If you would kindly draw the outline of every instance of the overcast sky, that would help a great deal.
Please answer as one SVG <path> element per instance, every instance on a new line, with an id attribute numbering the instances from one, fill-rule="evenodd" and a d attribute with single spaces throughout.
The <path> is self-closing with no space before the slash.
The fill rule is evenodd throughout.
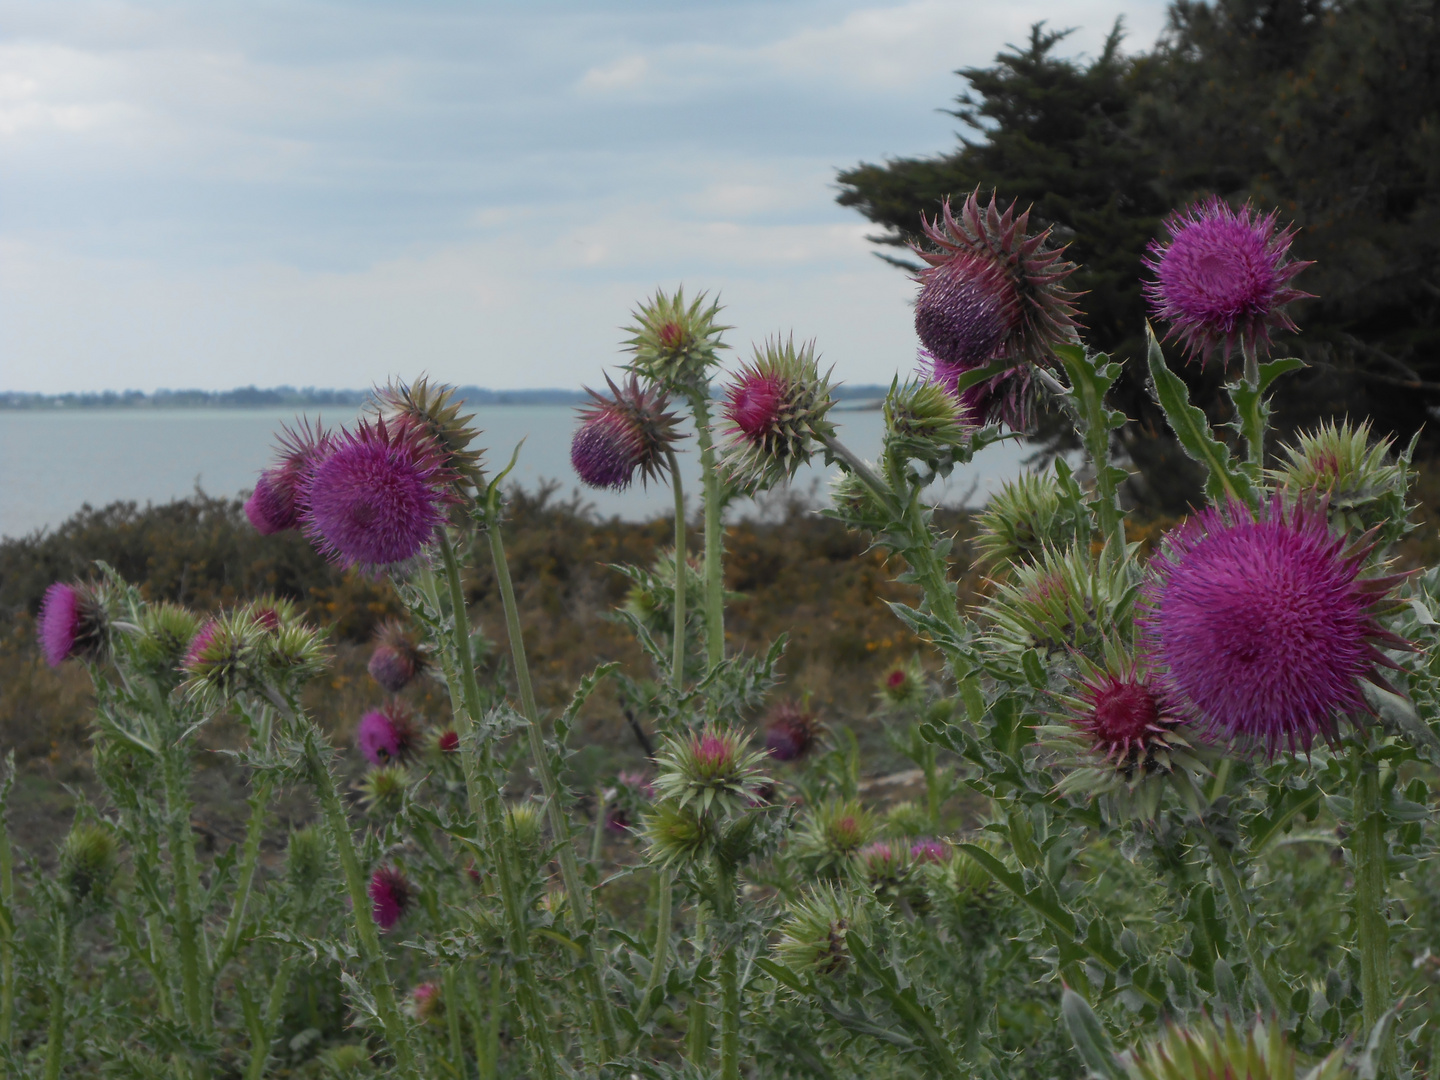
<path id="1" fill-rule="evenodd" d="M 953 147 L 959 122 L 941 112 L 963 87 L 955 68 L 986 64 L 1037 20 L 1078 28 L 1066 51 L 1093 55 L 1117 16 L 1125 15 L 1129 50 L 1148 49 L 1164 25 L 1163 0 L 916 0 L 912 2 L 604 0 L 564 3 L 261 0 L 0 2 L 0 390 L 48 391 L 276 385 L 355 387 L 424 370 L 449 381 L 500 388 L 582 385 L 618 359 L 619 328 L 636 300 L 661 285 L 720 291 L 738 349 L 778 329 L 813 338 L 846 382 L 881 382 L 914 364 L 908 281 L 871 254 L 866 221 L 835 204 L 834 172 L 863 160 L 941 152 Z"/>

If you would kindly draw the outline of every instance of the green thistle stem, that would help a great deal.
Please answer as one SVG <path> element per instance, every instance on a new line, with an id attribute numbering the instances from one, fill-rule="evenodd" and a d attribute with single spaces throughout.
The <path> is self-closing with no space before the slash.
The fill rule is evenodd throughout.
<path id="1" fill-rule="evenodd" d="M 1253 343 L 1247 340 L 1242 340 L 1243 368 L 1243 379 L 1258 392 L 1260 385 L 1260 377 L 1258 355 Z M 1254 462 L 1263 459 L 1263 447 L 1250 447 L 1250 460 Z"/>
<path id="2" fill-rule="evenodd" d="M 13 861 L 8 824 L 8 807 L 0 807 L 0 1050 L 8 1051 L 12 1044 L 12 1031 L 15 991 L 14 948 L 14 896 Z M 0 1057 L 0 1076 L 7 1075 L 8 1071 Z M 13 771 L 13 753 L 10 764 Z"/>
<path id="3" fill-rule="evenodd" d="M 687 1012 L 686 1057 L 693 1064 L 703 1069 L 709 1054 L 710 1044 L 710 1032 L 709 1013 L 703 987 L 699 986 L 698 981 Z M 691 940 L 696 958 L 704 956 L 707 949 L 707 929 L 702 906 L 697 905 L 695 911 L 695 926 Z"/>
<path id="4" fill-rule="evenodd" d="M 1353 839 L 1355 893 L 1354 899 L 1357 940 L 1361 963 L 1362 1012 L 1365 1038 L 1372 1031 L 1390 1007 L 1393 999 L 1387 911 L 1388 876 L 1384 813 L 1381 804 L 1378 764 L 1364 748 L 1356 747 L 1352 760 L 1355 773 Z M 1392 1035 L 1384 1047 L 1384 1063 L 1387 1070 L 1394 1067 L 1394 1043 Z"/>
<path id="5" fill-rule="evenodd" d="M 738 971 L 738 945 L 733 934 L 726 934 L 727 940 L 720 955 L 718 969 L 720 989 L 720 1080 L 740 1080 L 740 1038 L 741 1000 Z M 733 924 L 736 917 L 736 870 L 734 865 L 722 859 L 716 859 L 716 881 L 717 899 L 720 909 L 717 913 L 723 925 Z"/>
<path id="6" fill-rule="evenodd" d="M 272 983 L 262 1024 L 252 1044 L 249 1062 L 245 1075 L 247 1080 L 262 1080 L 268 1062 L 275 1033 L 298 959 L 293 953 L 281 962 Z"/>
<path id="7" fill-rule="evenodd" d="M 245 913 L 258 865 L 260 848 L 274 779 L 269 775 L 263 774 L 256 779 L 250 802 L 251 812 L 247 824 L 238 882 L 230 916 L 210 975 L 210 1000 L 214 999 L 214 982 L 223 968 L 236 954 Z"/>
<path id="8" fill-rule="evenodd" d="M 723 560 L 721 515 L 722 487 L 715 454 L 706 392 L 702 389 L 691 392 L 689 399 L 695 422 L 701 462 L 704 493 L 705 601 L 707 656 L 708 665 L 711 669 L 723 661 L 725 652 L 724 633 Z"/>
<path id="9" fill-rule="evenodd" d="M 166 820 L 175 894 L 175 933 L 181 973 L 182 1006 L 188 1026 L 195 1035 L 207 1032 L 209 1019 L 201 987 L 209 982 L 203 977 L 196 903 L 198 877 L 190 819 L 191 805 L 179 757 L 186 753 L 183 747 L 171 744 L 161 749 L 163 779 L 166 803 Z"/>
<path id="10" fill-rule="evenodd" d="M 372 913 L 372 907 L 347 817 L 337 791 L 329 762 L 320 747 L 318 730 L 310 722 L 304 729 L 304 749 L 306 766 L 339 859 L 352 907 L 352 916 L 365 986 L 374 998 L 377 1013 L 396 1062 L 397 1073 L 408 1080 L 420 1080 L 408 1032 L 401 1016 Z"/>
<path id="11" fill-rule="evenodd" d="M 554 1080 L 558 1073 L 548 1017 L 544 1013 L 541 994 L 529 952 L 527 921 L 514 875 L 515 856 L 512 841 L 503 826 L 503 807 L 499 788 L 494 778 L 493 748 L 487 743 L 477 747 L 472 736 L 473 725 L 483 711 L 470 648 L 470 630 L 459 566 L 447 533 L 437 530 L 451 604 L 455 670 L 444 671 L 452 693 L 452 709 L 458 735 L 469 808 L 476 818 L 480 849 L 488 852 L 495 870 L 515 969 L 519 982 L 517 997 L 526 1023 L 527 1039 L 538 1060 L 544 1080 Z M 442 613 L 433 575 L 426 567 L 420 579 L 438 619 Z M 459 698 L 454 697 L 457 678 L 461 689 Z"/>
<path id="12" fill-rule="evenodd" d="M 529 670 L 512 580 L 509 571 L 498 523 L 493 523 L 487 530 L 495 572 L 500 589 L 531 755 L 546 798 L 547 815 L 553 835 L 560 841 L 557 855 L 567 895 L 572 931 L 584 941 L 585 961 L 581 970 L 595 1022 L 602 1056 L 606 1061 L 614 1057 L 616 1046 L 616 1031 L 608 995 L 594 945 L 588 933 L 589 899 L 581 878 L 572 838 L 570 822 L 562 802 L 562 793 L 548 754 Z M 446 573 L 454 561 L 451 554 Z"/>
<path id="13" fill-rule="evenodd" d="M 672 684 L 678 694 L 684 683 L 684 666 L 686 635 L 686 603 L 687 599 L 686 530 L 685 505 L 680 466 L 673 450 L 667 450 L 667 458 L 671 473 L 674 502 L 674 542 L 675 576 L 673 611 L 673 641 Z"/>
<path id="14" fill-rule="evenodd" d="M 69 911 L 62 910 L 56 918 L 56 965 L 50 991 L 50 1010 L 43 1080 L 59 1080 L 64 1055 L 66 999 L 71 978 L 71 950 L 74 928 Z"/>
<path id="15" fill-rule="evenodd" d="M 454 1065 L 456 1076 L 464 1078 L 467 1072 L 465 1061 L 461 1023 L 461 1012 L 455 968 L 451 966 L 446 968 L 442 975 L 443 999 L 447 1024 L 451 1055 Z"/>

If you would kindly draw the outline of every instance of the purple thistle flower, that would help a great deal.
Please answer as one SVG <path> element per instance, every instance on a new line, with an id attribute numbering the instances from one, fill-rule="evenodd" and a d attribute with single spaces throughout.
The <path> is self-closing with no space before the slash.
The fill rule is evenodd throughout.
<path id="1" fill-rule="evenodd" d="M 455 476 L 433 440 L 421 428 L 402 419 L 388 422 L 382 418 L 372 423 L 362 420 L 355 432 L 343 431 L 334 440 L 332 452 L 316 466 L 302 492 L 306 504 L 300 518 L 305 532 L 320 552 L 343 566 L 381 567 L 410 559 L 421 551 L 446 519 L 446 505 L 455 499 L 452 487 Z"/>
<path id="2" fill-rule="evenodd" d="M 88 586 L 56 582 L 49 586 L 42 600 L 37 619 L 37 636 L 44 656 L 50 667 L 58 667 L 68 658 L 98 659 L 103 654 L 105 646 L 105 613 L 96 591 Z"/>
<path id="3" fill-rule="evenodd" d="M 922 287 L 915 309 L 915 323 L 917 334 L 928 349 L 945 363 L 968 370 L 984 364 L 995 357 L 1006 336 L 1019 321 L 1019 297 L 1011 280 L 992 255 L 960 250 L 950 260 L 922 273 Z"/>
<path id="4" fill-rule="evenodd" d="M 1084 709 L 1067 717 L 1070 723 L 1084 735 L 1095 753 L 1122 768 L 1131 768 L 1151 762 L 1156 750 L 1168 749 L 1167 737 L 1180 723 L 1169 706 L 1163 690 L 1135 672 L 1125 672 L 1119 677 L 1109 670 L 1102 670 L 1080 687 Z"/>
<path id="5" fill-rule="evenodd" d="M 367 891 L 372 902 L 372 917 L 382 931 L 388 931 L 398 923 L 410 906 L 413 896 L 413 888 L 399 868 L 383 867 L 374 872 Z"/>
<path id="6" fill-rule="evenodd" d="M 572 440 L 571 461 L 582 482 L 594 488 L 620 490 L 629 486 L 638 470 L 644 484 L 657 477 L 666 464 L 666 456 L 678 438 L 675 415 L 665 410 L 667 401 L 662 393 L 641 386 L 635 375 L 618 387 L 607 375 L 608 396 L 587 389 L 592 401 L 580 411 L 581 424 Z"/>
<path id="7" fill-rule="evenodd" d="M 376 633 L 376 646 L 367 665 L 367 671 L 387 692 L 397 694 L 426 667 L 427 658 L 415 637 L 402 621 L 392 620 L 383 624 Z"/>
<path id="8" fill-rule="evenodd" d="M 206 653 L 214 643 L 221 630 L 219 623 L 214 619 L 209 619 L 200 628 L 192 639 L 180 666 L 186 671 L 193 673 L 197 671 L 204 660 Z"/>
<path id="9" fill-rule="evenodd" d="M 279 444 L 280 458 L 279 464 L 262 472 L 250 497 L 243 506 L 250 523 L 264 536 L 299 527 L 303 506 L 304 487 L 315 466 L 331 449 L 331 437 L 318 424 L 312 428 L 307 419 L 293 429 L 282 425 Z"/>
<path id="10" fill-rule="evenodd" d="M 910 848 L 910 856 L 916 863 L 942 863 L 950 859 L 951 851 L 949 845 L 932 838 L 921 838 L 912 844 Z"/>
<path id="11" fill-rule="evenodd" d="M 365 713 L 357 727 L 356 741 L 364 756 L 374 765 L 392 764 L 407 757 L 415 744 L 415 730 L 411 714 L 400 702 L 392 701 L 382 708 Z"/>
<path id="12" fill-rule="evenodd" d="M 447 729 L 439 734 L 436 741 L 437 748 L 443 754 L 452 754 L 459 752 L 460 744 L 458 733 L 452 729 Z"/>
<path id="13" fill-rule="evenodd" d="M 1179 340 L 1188 354 L 1206 361 L 1218 348 L 1223 362 L 1237 344 L 1245 351 L 1268 352 L 1271 331 L 1297 329 L 1283 305 L 1311 295 L 1289 286 L 1290 279 L 1313 263 L 1289 260 L 1288 253 L 1294 234 L 1293 228 L 1277 230 L 1275 212 L 1260 217 L 1248 203 L 1237 212 L 1214 195 L 1170 216 L 1165 222 L 1169 241 L 1151 241 L 1145 265 L 1157 276 L 1144 287 L 1153 314 L 1170 325 L 1169 337 Z"/>
<path id="14" fill-rule="evenodd" d="M 940 360 L 928 350 L 922 349 L 918 353 L 919 366 L 927 379 L 944 387 L 959 400 L 961 414 L 975 423 L 1002 422 L 1015 431 L 1025 430 L 1033 422 L 1035 398 L 1034 380 L 1028 365 L 1018 365 L 982 382 L 957 392 L 958 379 L 972 369 Z"/>
<path id="15" fill-rule="evenodd" d="M 444 1012 L 444 1002 L 440 985 L 433 982 L 423 982 L 412 988 L 408 1010 L 417 1023 L 424 1024 L 438 1023 Z"/>
<path id="16" fill-rule="evenodd" d="M 796 760 L 808 753 L 815 744 L 822 726 L 815 714 L 795 702 L 780 702 L 771 713 L 765 734 L 765 749 L 772 758 L 784 762 Z"/>
<path id="17" fill-rule="evenodd" d="M 1361 694 L 1361 679 L 1383 684 L 1375 665 L 1396 666 L 1376 647 L 1409 648 L 1409 644 L 1382 628 L 1376 620 L 1390 608 L 1389 592 L 1404 576 L 1359 577 L 1374 542 L 1366 537 L 1348 547 L 1345 538 L 1331 535 L 1323 507 L 1299 505 L 1287 512 L 1278 498 L 1256 515 L 1237 503 L 1197 514 L 1167 538 L 1163 551 L 1150 562 L 1139 621 L 1153 658 L 1165 668 L 1165 686 L 1207 734 L 1262 743 L 1272 755 L 1280 744 L 1308 749 L 1316 736 L 1335 737 L 1337 716 L 1355 717 L 1369 711 Z"/>

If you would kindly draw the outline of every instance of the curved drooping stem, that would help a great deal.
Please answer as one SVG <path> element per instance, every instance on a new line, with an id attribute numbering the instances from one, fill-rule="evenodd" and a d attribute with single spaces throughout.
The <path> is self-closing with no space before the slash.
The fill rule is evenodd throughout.
<path id="1" fill-rule="evenodd" d="M 530 675 L 514 591 L 498 523 L 492 520 L 487 532 L 496 576 L 500 591 L 532 760 L 546 798 L 547 815 L 552 832 L 558 842 L 557 856 L 567 896 L 571 925 L 577 937 L 584 937 L 585 962 L 581 969 L 597 1030 L 602 1056 L 608 1060 L 615 1054 L 616 1034 L 611 1007 L 594 944 L 586 932 L 586 925 L 589 920 L 589 898 L 581 878 L 559 783 L 549 758 Z M 447 576 L 455 564 L 452 552 L 447 560 Z M 473 667 L 468 677 L 473 681 Z"/>

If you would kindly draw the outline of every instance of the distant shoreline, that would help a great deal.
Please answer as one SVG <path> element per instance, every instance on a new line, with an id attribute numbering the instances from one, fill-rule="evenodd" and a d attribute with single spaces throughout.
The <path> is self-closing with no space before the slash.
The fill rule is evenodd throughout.
<path id="1" fill-rule="evenodd" d="M 373 391 L 282 387 L 262 389 L 253 386 L 226 391 L 178 390 L 137 391 L 58 394 L 51 395 L 0 391 L 0 412 L 112 409 L 158 410 L 173 409 L 336 408 L 362 408 L 374 399 Z M 492 390 L 473 386 L 457 387 L 458 396 L 471 406 L 536 405 L 578 405 L 588 400 L 584 391 L 561 389 Z M 835 400 L 843 402 L 874 402 L 883 397 L 888 388 L 878 385 L 839 386 L 835 391 Z"/>

